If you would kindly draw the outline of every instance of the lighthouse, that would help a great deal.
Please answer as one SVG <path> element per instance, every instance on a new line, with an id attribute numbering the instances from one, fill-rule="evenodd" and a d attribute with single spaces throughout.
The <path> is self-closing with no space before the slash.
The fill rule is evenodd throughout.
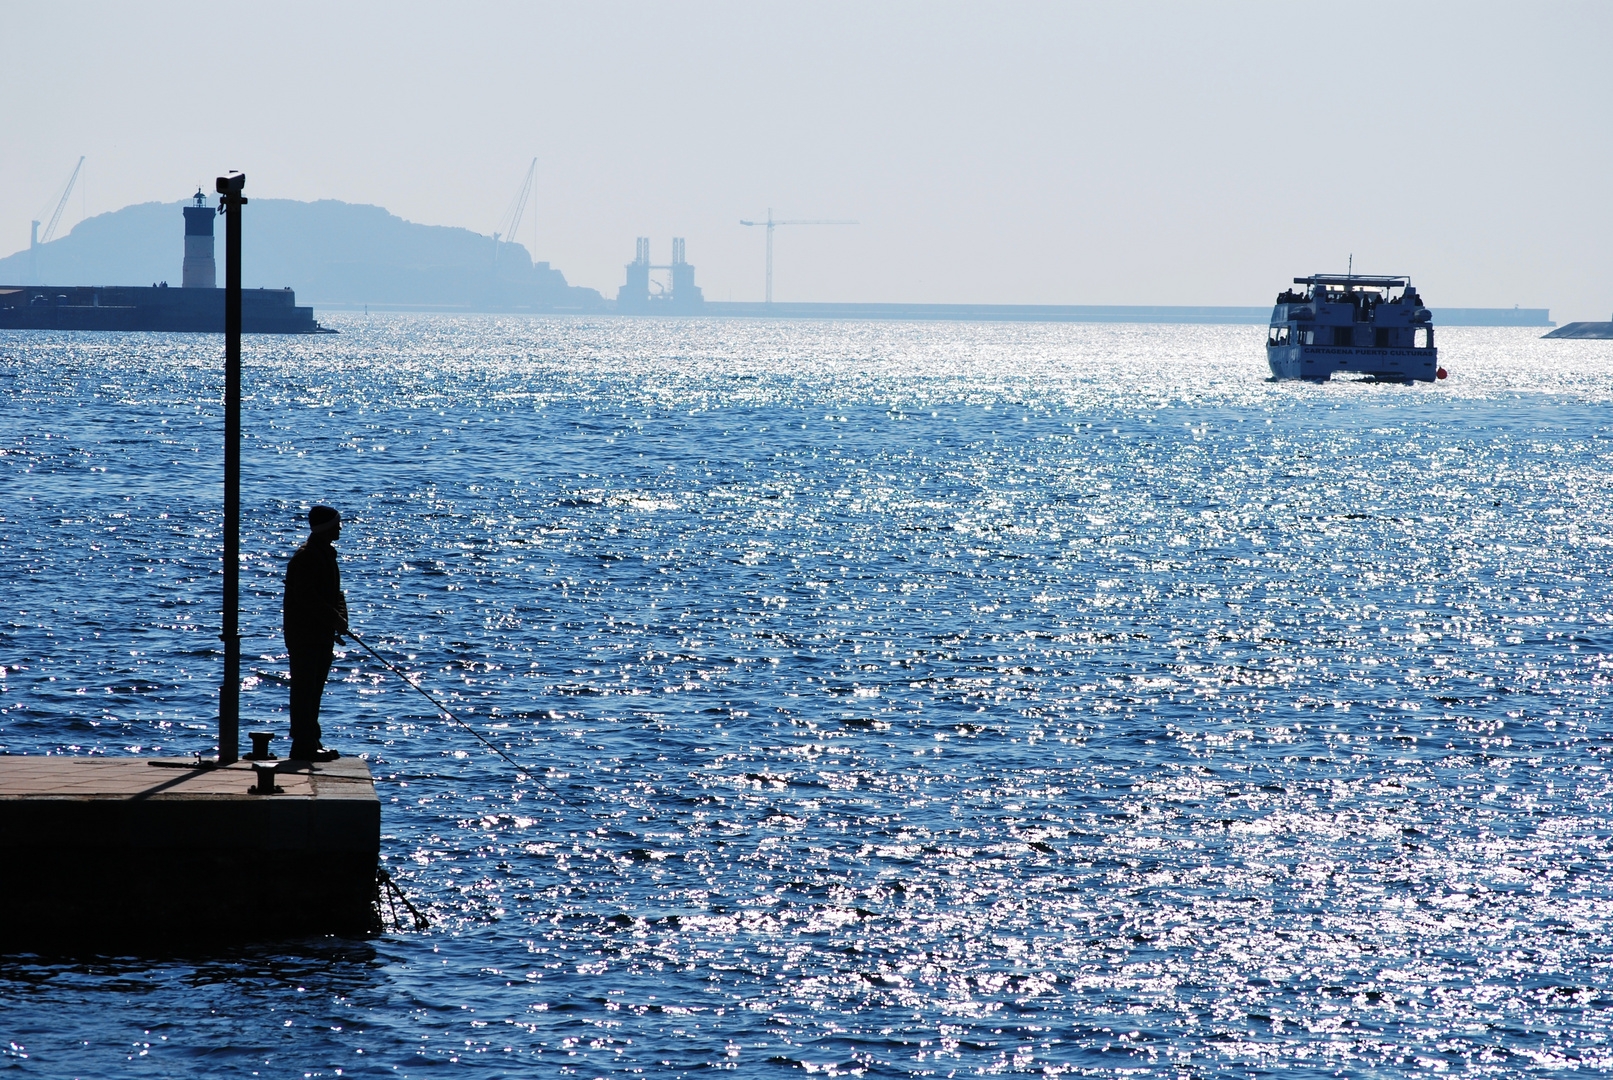
<path id="1" fill-rule="evenodd" d="M 216 288 L 216 273 L 213 236 L 215 209 L 207 205 L 206 197 L 198 188 L 194 205 L 183 206 L 185 225 L 185 246 L 181 285 L 186 288 Z"/>

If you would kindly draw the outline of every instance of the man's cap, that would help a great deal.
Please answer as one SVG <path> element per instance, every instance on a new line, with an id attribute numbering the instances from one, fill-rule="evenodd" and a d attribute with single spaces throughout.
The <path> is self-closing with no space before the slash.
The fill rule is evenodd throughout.
<path id="1" fill-rule="evenodd" d="M 341 521 L 339 513 L 335 508 L 324 505 L 316 505 L 309 510 L 308 517 L 311 535 L 319 535 L 336 527 Z"/>

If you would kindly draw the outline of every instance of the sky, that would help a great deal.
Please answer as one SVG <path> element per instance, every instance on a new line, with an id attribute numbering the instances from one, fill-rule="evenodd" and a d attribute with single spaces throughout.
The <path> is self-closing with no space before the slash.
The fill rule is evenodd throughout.
<path id="1" fill-rule="evenodd" d="M 277 4 L 7 4 L 0 48 L 0 255 L 27 247 L 30 219 L 47 219 L 79 155 L 88 160 L 59 227 L 135 202 L 177 200 L 231 168 L 248 174 L 248 195 L 373 203 L 409 220 L 493 232 L 536 157 L 535 202 L 516 238 L 580 283 L 613 295 L 639 235 L 651 237 L 654 262 L 669 262 L 672 236 L 683 237 L 707 299 L 761 300 L 765 237 L 741 218 L 856 219 L 856 226 L 783 226 L 776 231 L 774 297 L 782 301 L 1263 305 L 1297 275 L 1344 270 L 1410 274 L 1431 306 L 1550 306 L 1554 320 L 1613 318 L 1613 62 L 1613 3 L 952 3 L 463 3 Z"/>

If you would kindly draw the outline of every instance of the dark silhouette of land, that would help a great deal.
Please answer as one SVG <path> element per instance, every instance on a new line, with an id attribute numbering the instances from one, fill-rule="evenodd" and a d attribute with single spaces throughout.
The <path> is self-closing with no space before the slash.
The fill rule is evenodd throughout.
<path id="1" fill-rule="evenodd" d="M 613 309 L 596 290 L 568 285 L 562 271 L 533 260 L 523 245 L 499 242 L 466 229 L 409 223 L 379 207 L 330 200 L 312 201 L 252 199 L 253 242 L 243 254 L 243 284 L 248 288 L 294 288 L 301 303 L 325 307 L 372 306 L 451 310 L 597 311 Z M 123 285 L 180 284 L 184 250 L 183 201 L 134 205 L 80 222 L 67 237 L 0 259 L 0 284 Z"/>
<path id="2" fill-rule="evenodd" d="M 246 288 L 295 289 L 297 302 L 313 308 L 370 308 L 424 311 L 706 315 L 725 318 L 1267 324 L 1271 305 L 1221 306 L 742 302 L 705 301 L 694 282 L 694 268 L 683 258 L 683 240 L 674 238 L 673 264 L 652 267 L 645 239 L 640 238 L 637 258 L 625 267 L 627 282 L 611 300 L 592 288 L 569 285 L 563 273 L 546 262 L 533 262 L 526 247 L 460 228 L 412 224 L 379 207 L 337 201 L 253 200 L 254 240 L 242 257 Z M 46 284 L 58 291 L 75 286 L 148 286 L 164 281 L 179 285 L 185 250 L 183 202 L 139 204 L 82 221 L 64 238 L 0 259 L 0 286 Z M 1434 307 L 1436 325 L 1553 326 L 1548 309 Z M 87 309 L 72 320 L 39 324 L 68 329 L 142 329 L 144 325 L 105 322 L 114 316 L 91 309 L 103 304 L 135 303 L 114 298 L 78 299 L 63 302 Z M 652 270 L 672 271 L 671 291 L 652 294 L 648 276 Z M 205 329 L 166 321 L 160 329 Z M 310 313 L 300 331 L 313 329 Z M 253 330 L 282 329 L 254 323 Z"/>

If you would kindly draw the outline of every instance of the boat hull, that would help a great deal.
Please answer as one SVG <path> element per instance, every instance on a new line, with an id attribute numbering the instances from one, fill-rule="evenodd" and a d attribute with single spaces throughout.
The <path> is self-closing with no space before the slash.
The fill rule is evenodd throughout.
<path id="1" fill-rule="evenodd" d="M 1356 373 L 1392 381 L 1434 381 L 1437 373 L 1437 348 L 1374 348 L 1286 344 L 1267 346 L 1268 363 L 1274 378 L 1326 381 L 1335 373 Z"/>

